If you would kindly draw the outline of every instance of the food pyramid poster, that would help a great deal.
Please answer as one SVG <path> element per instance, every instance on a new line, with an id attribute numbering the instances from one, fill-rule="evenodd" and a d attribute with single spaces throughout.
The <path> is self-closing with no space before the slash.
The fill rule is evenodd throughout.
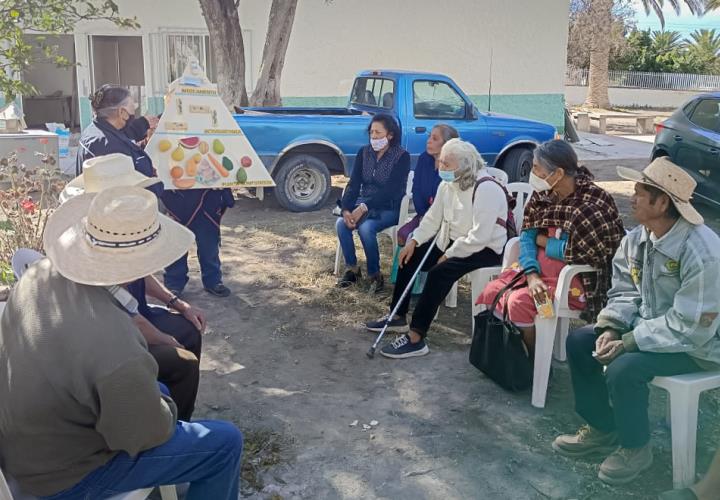
<path id="1" fill-rule="evenodd" d="M 170 85 L 165 101 L 165 110 L 151 139 L 145 149 L 166 189 L 184 189 L 217 188 L 238 186 L 247 187 L 270 187 L 275 185 L 269 173 L 218 94 L 216 86 L 209 81 L 196 59 L 192 57 L 182 76 Z"/>

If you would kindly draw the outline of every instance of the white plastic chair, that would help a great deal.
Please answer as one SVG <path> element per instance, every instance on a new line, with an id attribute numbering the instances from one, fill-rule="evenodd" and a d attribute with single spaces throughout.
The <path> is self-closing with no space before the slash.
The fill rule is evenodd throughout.
<path id="1" fill-rule="evenodd" d="M 652 384 L 668 391 L 669 397 L 668 406 L 671 429 L 673 476 L 673 488 L 680 489 L 692 485 L 695 481 L 696 443 L 699 397 L 702 392 L 720 388 L 720 370 L 711 372 L 701 372 L 665 377 L 654 377 Z"/>
<path id="2" fill-rule="evenodd" d="M 10 485 L 3 474 L 2 470 L 0 470 L 0 500 L 37 500 L 37 497 L 30 496 L 18 491 L 17 483 L 13 483 L 13 488 L 11 489 Z M 146 500 L 154 488 L 144 488 L 146 489 L 137 490 L 116 495 L 107 500 Z M 175 485 L 159 486 L 160 493 L 162 500 L 178 500 Z"/>
<path id="3" fill-rule="evenodd" d="M 388 236 L 392 239 L 392 247 L 394 252 L 397 245 L 397 233 L 400 227 L 408 221 L 409 211 L 409 206 L 412 195 L 412 183 L 414 175 L 414 171 L 410 171 L 408 177 L 406 187 L 406 191 L 401 201 L 399 216 L 399 224 L 386 228 L 377 234 L 384 234 Z M 340 265 L 342 254 L 340 243 L 338 242 L 336 248 L 336 252 L 334 270 L 334 275 L 339 275 Z"/>
<path id="4" fill-rule="evenodd" d="M 555 313 L 553 318 L 535 318 L 536 339 L 532 396 L 531 401 L 533 406 L 544 409 L 549 375 L 553 354 L 558 361 L 566 361 L 565 340 L 568 334 L 570 319 L 579 318 L 581 311 L 570 309 L 568 302 L 568 297 L 572 280 L 577 274 L 595 271 L 591 266 L 581 265 L 566 265 L 560 272 L 553 302 Z M 513 238 L 507 243 L 504 255 L 502 268 L 483 268 L 473 272 L 472 281 L 472 293 L 473 301 L 472 314 L 474 331 L 474 316 L 484 310 L 485 306 L 475 304 L 475 300 L 487 284 L 504 270 L 510 266 L 519 259 L 519 238 Z"/>
<path id="5" fill-rule="evenodd" d="M 509 181 L 508 174 L 504 171 L 498 168 L 492 167 L 486 167 L 489 174 L 503 185 L 507 185 Z"/>
<path id="6" fill-rule="evenodd" d="M 517 182 L 511 183 L 505 185 L 508 192 L 516 198 L 516 205 L 513 211 L 513 215 L 515 220 L 516 228 L 519 234 L 522 227 L 525 207 L 529 201 L 530 197 L 534 191 L 528 183 Z M 484 269 L 478 269 L 468 274 L 467 277 L 471 283 L 480 282 L 484 279 L 487 279 L 486 283 L 489 283 L 492 279 L 489 274 L 484 273 Z M 457 306 L 457 289 L 458 285 L 456 282 L 448 294 L 445 301 L 446 307 L 453 308 Z M 507 179 L 507 174 L 503 171 L 497 168 L 487 167 L 491 172 L 492 176 L 502 183 L 506 183 Z M 504 174 L 505 182 L 501 179 Z M 495 272 L 496 277 L 500 272 Z"/>

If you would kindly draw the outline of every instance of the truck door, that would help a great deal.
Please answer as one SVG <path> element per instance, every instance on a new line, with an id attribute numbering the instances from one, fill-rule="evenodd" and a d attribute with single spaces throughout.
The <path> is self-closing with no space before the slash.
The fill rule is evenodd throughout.
<path id="1" fill-rule="evenodd" d="M 428 79 L 417 79 L 409 83 L 406 95 L 411 99 L 409 103 L 403 128 L 404 142 L 413 159 L 425 151 L 425 145 L 429 134 L 434 125 L 441 123 L 450 125 L 457 129 L 461 138 L 474 144 L 482 155 L 483 144 L 487 139 L 485 123 L 484 118 L 475 111 L 473 106 L 451 85 L 444 81 Z"/>

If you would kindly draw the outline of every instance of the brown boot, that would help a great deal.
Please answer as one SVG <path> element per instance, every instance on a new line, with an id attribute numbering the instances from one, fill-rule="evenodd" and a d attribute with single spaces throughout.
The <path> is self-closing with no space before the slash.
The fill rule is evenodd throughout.
<path id="1" fill-rule="evenodd" d="M 607 455 L 617 449 L 619 443 L 617 434 L 616 432 L 604 433 L 588 425 L 584 425 L 579 429 L 575 435 L 562 435 L 557 437 L 552 444 L 554 450 L 564 456 L 574 458 L 597 454 Z"/>
<path id="2" fill-rule="evenodd" d="M 619 485 L 631 482 L 652 465 L 653 457 L 651 446 L 648 442 L 644 447 L 638 448 L 620 448 L 610 455 L 605 460 L 600 466 L 598 477 L 605 483 L 613 485 Z"/>

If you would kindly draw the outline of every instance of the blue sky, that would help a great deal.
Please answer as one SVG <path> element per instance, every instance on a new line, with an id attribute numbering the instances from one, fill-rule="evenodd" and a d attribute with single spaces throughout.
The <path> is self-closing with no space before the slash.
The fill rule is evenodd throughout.
<path id="1" fill-rule="evenodd" d="M 663 9 L 665 20 L 665 29 L 668 30 L 678 31 L 684 34 L 688 34 L 697 29 L 710 29 L 714 28 L 720 31 L 720 9 L 699 18 L 691 14 L 681 1 L 682 11 L 680 17 L 676 14 L 673 8 L 669 6 L 669 2 L 665 1 L 665 6 Z M 657 30 L 661 29 L 659 19 L 653 11 L 647 16 L 641 2 L 638 0 L 633 2 L 637 13 L 636 18 L 638 29 L 648 29 Z"/>

